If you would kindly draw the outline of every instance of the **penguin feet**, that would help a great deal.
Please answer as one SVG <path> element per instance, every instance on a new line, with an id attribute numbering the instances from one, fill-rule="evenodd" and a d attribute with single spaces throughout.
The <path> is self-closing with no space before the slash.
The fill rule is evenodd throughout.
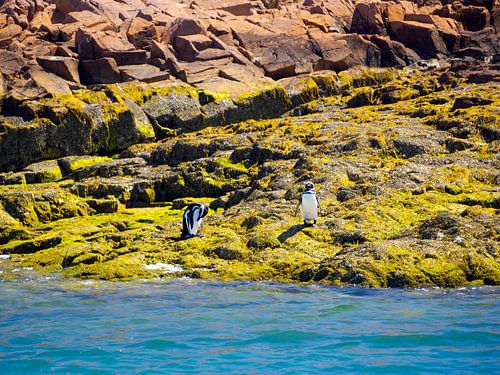
<path id="1" fill-rule="evenodd" d="M 180 240 L 185 240 L 193 237 L 194 236 L 188 233 L 181 233 L 180 238 Z"/>
<path id="2" fill-rule="evenodd" d="M 304 220 L 304 226 L 307 227 L 316 227 L 316 219 L 313 223 L 307 222 L 309 221 Z"/>

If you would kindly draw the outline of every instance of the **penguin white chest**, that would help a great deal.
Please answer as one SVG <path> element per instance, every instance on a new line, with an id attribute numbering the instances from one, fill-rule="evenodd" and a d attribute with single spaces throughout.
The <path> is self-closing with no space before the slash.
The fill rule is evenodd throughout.
<path id="1" fill-rule="evenodd" d="M 315 220 L 317 219 L 317 215 L 318 207 L 317 202 L 315 194 L 303 194 L 302 197 L 302 202 L 301 206 L 302 210 L 302 216 L 304 220 Z"/>
<path id="2" fill-rule="evenodd" d="M 199 208 L 196 208 L 193 213 L 192 218 L 193 218 L 192 227 L 189 234 L 196 235 L 202 222 L 201 211 Z"/>

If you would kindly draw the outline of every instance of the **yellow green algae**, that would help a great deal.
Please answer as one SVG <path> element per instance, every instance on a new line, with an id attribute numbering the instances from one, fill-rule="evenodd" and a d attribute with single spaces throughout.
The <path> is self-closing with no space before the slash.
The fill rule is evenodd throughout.
<path id="1" fill-rule="evenodd" d="M 498 85 L 468 85 L 457 79 L 456 87 L 440 86 L 432 73 L 385 70 L 362 70 L 354 74 L 332 74 L 322 82 L 315 76 L 291 83 L 306 92 L 305 102 L 313 98 L 307 115 L 247 121 L 230 125 L 211 127 L 153 143 L 134 145 L 124 152 L 125 156 L 147 155 L 148 166 L 117 176 L 93 176 L 77 181 L 18 186 L 16 195 L 11 186 L 0 186 L 0 215 L 6 218 L 0 238 L 0 253 L 9 254 L 11 267 L 32 267 L 43 273 L 59 272 L 68 277 L 116 280 L 131 280 L 164 277 L 186 277 L 229 280 L 271 280 L 287 282 L 317 282 L 332 285 L 356 284 L 375 287 L 412 287 L 426 285 L 453 287 L 470 284 L 500 284 L 498 212 L 500 208 L 498 141 L 490 137 L 498 130 Z M 316 184 L 322 205 L 317 227 L 303 227 L 301 217 L 293 215 L 303 182 L 311 178 Z M 132 208 L 130 190 L 115 197 L 105 196 L 75 196 L 72 184 L 107 186 L 113 183 L 140 187 L 149 200 L 142 207 Z M 201 230 L 203 236 L 179 241 L 183 209 L 190 201 L 200 201 L 212 206 Z M 110 85 L 107 89 L 122 103 L 129 97 L 139 105 L 150 95 L 166 95 L 172 88 Z M 455 99 L 461 96 L 474 96 L 492 100 L 487 104 L 452 110 Z M 111 162 L 109 158 L 72 161 L 71 170 L 83 170 Z M 369 102 L 359 108 L 344 108 L 343 104 L 362 91 L 370 93 Z M 120 200 L 113 212 L 99 213 L 91 199 Z M 269 99 L 289 103 L 291 99 L 283 86 L 268 87 Z M 330 84 L 332 97 L 319 98 L 319 89 Z M 172 151 L 176 147 L 190 155 L 176 162 Z M 200 91 L 179 86 L 177 93 L 198 96 Z M 260 95 L 256 91 L 240 97 L 236 102 L 245 103 Z M 394 103 L 382 104 L 383 93 L 393 92 Z M 82 92 L 75 96 L 84 103 L 93 100 L 92 95 Z M 225 100 L 228 96 L 212 94 L 216 100 Z"/>

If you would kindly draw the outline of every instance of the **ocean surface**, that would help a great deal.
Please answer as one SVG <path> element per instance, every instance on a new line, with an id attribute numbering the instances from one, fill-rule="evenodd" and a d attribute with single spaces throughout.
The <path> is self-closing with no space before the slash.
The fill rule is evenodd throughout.
<path id="1" fill-rule="evenodd" d="M 191 280 L 133 283 L 83 282 L 33 278 L 17 282 L 0 281 L 0 374 L 271 374 L 373 374 L 500 374 L 500 287 L 472 287 L 455 290 L 435 289 L 402 290 L 392 289 L 337 288 L 256 283 L 215 283 Z"/>

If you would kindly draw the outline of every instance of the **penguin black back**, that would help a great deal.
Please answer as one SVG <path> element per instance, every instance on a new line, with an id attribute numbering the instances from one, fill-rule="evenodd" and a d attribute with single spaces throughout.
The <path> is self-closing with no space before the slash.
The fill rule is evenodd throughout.
<path id="1" fill-rule="evenodd" d="M 183 226 L 181 235 L 181 239 L 186 239 L 197 235 L 200 226 L 203 218 L 208 214 L 208 208 L 205 204 L 193 202 L 188 205 L 184 212 L 183 217 Z"/>

